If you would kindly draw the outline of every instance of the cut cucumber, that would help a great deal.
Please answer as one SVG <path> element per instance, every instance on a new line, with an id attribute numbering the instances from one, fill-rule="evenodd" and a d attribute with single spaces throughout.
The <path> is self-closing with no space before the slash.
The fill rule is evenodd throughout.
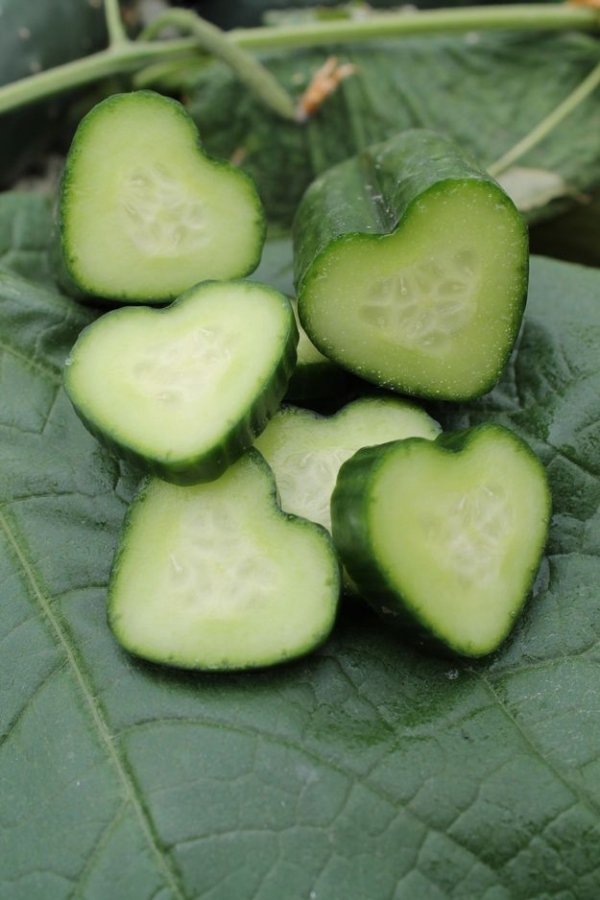
<path id="1" fill-rule="evenodd" d="M 114 95 L 98 104 L 80 123 L 68 155 L 60 194 L 59 217 L 63 267 L 69 280 L 83 295 L 130 302 L 160 302 L 177 296 L 195 284 L 205 280 L 238 278 L 251 272 L 258 264 L 265 236 L 265 219 L 261 203 L 252 181 L 236 167 L 207 157 L 200 149 L 196 126 L 180 103 L 150 91 Z"/>
<path id="2" fill-rule="evenodd" d="M 352 402 L 330 417 L 325 417 L 301 408 L 285 407 L 275 414 L 255 443 L 255 447 L 261 452 L 273 470 L 283 510 L 318 523 L 331 531 L 330 501 L 340 466 L 362 447 L 415 436 L 433 440 L 439 433 L 440 427 L 432 418 L 412 403 L 392 397 L 388 398 L 365 398 Z"/>
<path id="3" fill-rule="evenodd" d="M 90 430 L 111 448 L 166 479 L 182 484 L 215 479 L 248 447 L 278 407 L 295 364 L 297 331 L 290 304 L 283 294 L 255 282 L 211 282 L 193 288 L 165 310 L 128 306 L 108 313 L 86 328 L 77 340 L 65 368 L 65 387 L 78 413 Z"/>
<path id="4" fill-rule="evenodd" d="M 261 456 L 251 449 L 217 481 L 184 488 L 149 479 L 129 509 L 109 587 L 109 622 L 119 642 L 128 651 L 147 660 L 186 668 L 220 670 L 252 668 L 277 664 L 308 653 L 326 639 L 334 623 L 339 595 L 339 566 L 329 535 L 317 525 L 282 513 L 276 502 L 272 474 Z"/>
<path id="5" fill-rule="evenodd" d="M 427 131 L 409 131 L 325 172 L 306 192 L 294 222 L 295 266 L 300 318 L 309 337 L 321 352 L 370 382 L 412 395 L 452 400 L 466 400 L 488 391 L 497 380 L 516 339 L 525 304 L 528 266 L 527 232 L 521 216 L 501 188 L 446 138 Z"/>
<path id="6" fill-rule="evenodd" d="M 333 538 L 342 560 L 361 593 L 385 619 L 435 641 L 458 654 L 477 658 L 495 650 L 508 634 L 524 604 L 538 568 L 548 531 L 551 502 L 545 469 L 526 443 L 503 426 L 487 424 L 462 432 L 440 436 L 433 443 L 417 438 L 363 449 L 342 466 L 332 498 Z"/>

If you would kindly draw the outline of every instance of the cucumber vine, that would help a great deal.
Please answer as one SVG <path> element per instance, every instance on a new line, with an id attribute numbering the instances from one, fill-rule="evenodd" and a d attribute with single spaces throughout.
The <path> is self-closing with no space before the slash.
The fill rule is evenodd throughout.
<path id="1" fill-rule="evenodd" d="M 117 0 L 104 0 L 108 45 L 104 50 L 10 83 L 0 88 L 0 115 L 54 95 L 112 76 L 138 73 L 155 65 L 187 63 L 192 55 L 210 54 L 225 61 L 273 113 L 289 120 L 298 120 L 293 99 L 272 74 L 253 54 L 262 51 L 437 33 L 480 31 L 500 29 L 531 30 L 568 30 L 597 31 L 600 25 L 598 9 L 570 4 L 538 3 L 489 7 L 465 7 L 377 14 L 361 19 L 335 19 L 284 26 L 271 26 L 223 31 L 189 10 L 178 8 L 169 9 L 147 26 L 136 39 L 131 39 L 125 31 Z M 536 144 L 600 84 L 600 62 L 575 91 L 516 145 L 494 163 L 490 170 L 496 176 Z M 167 27 L 188 36 L 157 40 Z"/>

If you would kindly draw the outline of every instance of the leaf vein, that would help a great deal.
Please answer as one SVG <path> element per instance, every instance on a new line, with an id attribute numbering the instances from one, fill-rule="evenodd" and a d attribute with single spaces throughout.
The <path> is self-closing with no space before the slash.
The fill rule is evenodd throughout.
<path id="1" fill-rule="evenodd" d="M 39 371 L 45 378 L 58 386 L 62 383 L 62 376 L 61 371 L 34 357 L 30 358 L 11 345 L 0 341 L 0 350 L 13 356 L 19 360 L 25 367 Z"/>
<path id="2" fill-rule="evenodd" d="M 581 805 L 596 815 L 600 812 L 600 804 L 582 791 L 581 787 L 560 770 L 561 769 L 545 756 L 527 729 L 508 708 L 499 695 L 496 689 L 483 672 L 478 672 L 480 679 L 497 707 L 517 731 L 533 756 L 541 761 L 558 781 L 574 796 Z"/>
<path id="3" fill-rule="evenodd" d="M 123 819 L 127 805 L 124 802 L 118 809 L 102 830 L 98 838 L 94 847 L 87 857 L 77 879 L 77 883 L 70 894 L 70 898 L 83 897 L 82 891 L 92 872 L 93 865 L 100 855 L 116 827 L 120 824 Z"/>
<path id="4" fill-rule="evenodd" d="M 51 401 L 48 407 L 40 433 L 44 434 L 50 422 L 57 404 L 58 397 L 60 396 L 60 386 L 57 384 Z"/>
<path id="5" fill-rule="evenodd" d="M 113 739 L 103 709 L 94 695 L 87 673 L 84 668 L 66 624 L 52 606 L 42 588 L 34 567 L 31 563 L 6 515 L 0 509 L 0 526 L 23 572 L 32 597 L 50 625 L 56 642 L 61 649 L 79 690 L 84 699 L 97 734 L 122 784 L 127 799 L 137 816 L 142 833 L 154 856 L 164 877 L 177 897 L 186 900 L 180 877 L 172 862 L 163 851 L 149 815 L 131 771 Z"/>
<path id="6" fill-rule="evenodd" d="M 19 723 L 27 711 L 30 705 L 47 685 L 64 667 L 64 661 L 63 659 L 46 673 L 26 699 L 22 705 L 18 708 L 9 722 L 0 734 L 0 748 L 8 743 Z"/>
<path id="7" fill-rule="evenodd" d="M 255 738 L 304 755 L 318 763 L 324 768 L 341 775 L 352 783 L 359 779 L 365 790 L 397 810 L 410 816 L 416 823 L 432 833 L 441 834 L 454 845 L 470 855 L 475 855 L 473 850 L 454 836 L 423 819 L 418 812 L 406 805 L 401 805 L 398 810 L 398 798 L 390 792 L 368 780 L 371 772 L 362 773 L 343 766 L 339 761 L 318 753 L 314 750 L 287 737 L 255 728 L 246 723 L 242 725 L 199 717 L 158 717 L 135 723 L 119 731 L 121 735 L 162 724 L 177 725 L 189 725 L 217 729 Z M 183 844 L 192 845 L 196 842 L 200 842 L 215 833 L 202 838 L 194 838 L 185 842 L 177 841 L 177 847 Z"/>

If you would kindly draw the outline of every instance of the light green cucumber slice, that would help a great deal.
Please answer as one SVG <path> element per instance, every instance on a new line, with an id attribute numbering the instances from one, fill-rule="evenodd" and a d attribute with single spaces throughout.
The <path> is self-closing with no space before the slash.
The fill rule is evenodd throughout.
<path id="1" fill-rule="evenodd" d="M 217 478 L 252 442 L 279 405 L 295 365 L 297 330 L 290 304 L 284 295 L 256 282 L 211 282 L 194 287 L 166 309 L 127 306 L 105 314 L 81 333 L 65 365 L 65 387 L 84 424 L 108 446 L 165 479 L 183 484 Z"/>
<path id="2" fill-rule="evenodd" d="M 293 406 L 284 407 L 275 414 L 254 444 L 273 469 L 283 509 L 318 523 L 331 531 L 330 501 L 340 466 L 362 447 L 415 436 L 433 440 L 439 433 L 441 428 L 428 414 L 413 404 L 398 398 L 363 398 L 348 404 L 334 415 L 327 417 Z"/>
<path id="3" fill-rule="evenodd" d="M 524 441 L 502 426 L 487 424 L 461 432 L 439 436 L 433 443 L 416 438 L 361 450 L 342 466 L 332 498 L 333 538 L 343 562 L 364 597 L 387 620 L 463 656 L 478 657 L 494 652 L 512 629 L 531 589 L 547 537 L 551 508 L 550 492 L 544 467 Z"/>
<path id="4" fill-rule="evenodd" d="M 503 190 L 447 138 L 425 131 L 408 131 L 326 172 L 306 191 L 294 223 L 296 276 L 300 318 L 309 337 L 322 353 L 370 382 L 416 396 L 458 400 L 479 396 L 495 384 L 517 337 L 526 298 L 528 261 L 527 232 L 521 216 Z"/>
<path id="5" fill-rule="evenodd" d="M 333 627 L 339 596 L 339 566 L 329 535 L 317 525 L 283 513 L 277 505 L 272 474 L 259 453 L 249 450 L 217 481 L 185 488 L 150 479 L 145 484 L 128 512 L 109 586 L 109 622 L 119 642 L 128 651 L 147 660 L 185 668 L 216 670 L 246 669 L 278 664 L 308 653 L 324 641 Z"/>
<path id="6" fill-rule="evenodd" d="M 252 181 L 236 167 L 207 157 L 200 148 L 196 126 L 180 103 L 150 91 L 113 95 L 95 106 L 79 125 L 66 162 L 59 203 L 59 218 L 62 258 L 65 273 L 75 290 L 85 295 L 122 301 L 151 303 L 172 299 L 202 280 L 238 278 L 251 272 L 258 264 L 265 236 L 265 219 L 261 203 Z"/>

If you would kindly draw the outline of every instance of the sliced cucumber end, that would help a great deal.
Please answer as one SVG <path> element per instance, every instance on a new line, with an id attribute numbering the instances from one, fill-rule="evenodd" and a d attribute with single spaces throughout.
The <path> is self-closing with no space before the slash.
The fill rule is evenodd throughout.
<path id="1" fill-rule="evenodd" d="M 254 282 L 213 282 L 193 288 L 167 309 L 125 308 L 108 313 L 83 332 L 72 351 L 65 370 L 65 388 L 82 419 L 97 436 L 126 456 L 132 457 L 163 478 L 184 484 L 216 478 L 250 443 L 279 405 L 294 366 L 297 331 L 288 299 L 272 289 Z"/>
<path id="2" fill-rule="evenodd" d="M 258 263 L 265 234 L 265 219 L 255 187 L 245 174 L 227 164 L 210 159 L 201 152 L 194 123 L 179 103 L 148 91 L 114 95 L 94 108 L 80 125 L 73 142 L 63 180 L 60 207 L 61 233 L 65 267 L 70 278 L 86 293 L 104 298 L 137 302 L 150 302 L 173 298 L 200 281 L 241 277 L 252 272 Z"/>
<path id="3" fill-rule="evenodd" d="M 326 533 L 310 523 L 285 516 L 275 505 L 270 471 L 257 453 L 247 453 L 216 482 L 184 489 L 155 480 L 147 484 L 130 511 L 110 586 L 109 620 L 117 639 L 129 652 L 146 659 L 185 668 L 212 670 L 231 670 L 262 667 L 282 663 L 308 653 L 325 640 L 334 624 L 339 593 L 339 571 L 336 557 Z"/>
<path id="4" fill-rule="evenodd" d="M 388 579 L 419 623 L 461 655 L 479 657 L 495 649 L 511 629 L 530 588 L 546 538 L 549 516 L 549 495 L 543 470 L 533 455 L 499 430 L 485 426 L 473 439 L 473 450 L 463 455 L 447 449 L 441 459 L 438 447 L 418 446 L 414 454 L 409 443 L 382 468 L 373 499 L 380 513 L 373 522 L 373 541 L 379 549 L 382 566 Z"/>
<path id="5" fill-rule="evenodd" d="M 405 393 L 441 399 L 465 400 L 485 392 L 495 383 L 516 337 L 525 302 L 528 260 L 526 229 L 517 211 L 501 190 L 489 181 L 467 179 L 439 183 L 422 194 L 410 205 L 394 233 L 383 235 L 347 235 L 331 243 L 313 264 L 300 288 L 299 310 L 303 326 L 320 351 L 367 380 Z"/>
<path id="6" fill-rule="evenodd" d="M 406 401 L 393 397 L 383 398 L 364 398 L 348 404 L 332 416 L 326 417 L 290 405 L 276 413 L 255 443 L 256 448 L 262 453 L 274 472 L 283 509 L 321 525 L 331 532 L 330 500 L 341 465 L 362 447 L 415 436 L 434 440 L 441 428 L 425 411 Z"/>
<path id="7" fill-rule="evenodd" d="M 465 432 L 442 436 L 432 442 L 414 438 L 361 451 L 341 468 L 332 504 L 334 538 L 343 562 L 365 597 L 384 618 L 414 631 L 452 652 L 466 657 L 480 657 L 495 651 L 509 633 L 525 603 L 540 562 L 549 527 L 551 503 L 546 473 L 542 465 L 523 440 L 499 425 L 482 425 Z"/>

